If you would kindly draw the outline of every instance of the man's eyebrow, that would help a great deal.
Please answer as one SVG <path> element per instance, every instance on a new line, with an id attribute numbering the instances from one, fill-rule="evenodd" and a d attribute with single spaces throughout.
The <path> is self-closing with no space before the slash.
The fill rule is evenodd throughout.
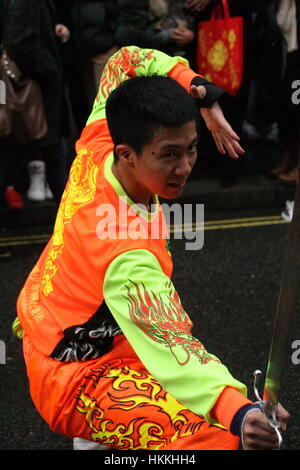
<path id="1" fill-rule="evenodd" d="M 180 148 L 183 146 L 178 144 L 172 143 L 168 144 L 165 144 L 159 149 L 164 150 L 172 148 Z M 198 143 L 198 137 L 195 137 L 187 146 L 186 148 L 191 147 L 189 146 L 194 145 Z"/>

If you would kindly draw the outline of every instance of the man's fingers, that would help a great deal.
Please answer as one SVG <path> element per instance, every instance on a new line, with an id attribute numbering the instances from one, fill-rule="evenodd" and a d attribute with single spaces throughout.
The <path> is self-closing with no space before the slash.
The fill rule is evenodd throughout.
<path id="1" fill-rule="evenodd" d="M 241 154 L 245 153 L 243 149 L 238 142 L 221 133 L 217 132 L 213 132 L 212 134 L 217 147 L 220 153 L 225 154 L 227 150 L 227 152 L 231 158 L 237 159 L 239 158 L 239 154 Z"/>
<path id="2" fill-rule="evenodd" d="M 184 36 L 183 35 L 182 33 L 177 31 L 173 31 L 172 36 L 172 38 L 176 40 L 176 39 L 180 39 Z"/>
<path id="3" fill-rule="evenodd" d="M 206 88 L 202 85 L 198 86 L 192 85 L 190 89 L 190 93 L 192 97 L 196 98 L 200 98 L 202 99 L 205 97 L 206 93 Z"/>
<path id="4" fill-rule="evenodd" d="M 220 153 L 224 154 L 228 153 L 229 154 L 231 158 L 237 159 L 238 157 L 237 153 L 234 150 L 234 149 L 228 140 L 224 138 L 221 134 L 217 132 L 213 132 L 212 134 L 217 147 Z"/>
<path id="5" fill-rule="evenodd" d="M 222 120 L 222 122 L 220 122 L 220 126 L 222 127 L 223 132 L 225 132 L 228 136 L 230 138 L 234 140 L 240 140 L 239 136 L 237 135 L 228 122 L 224 117 Z"/>
<path id="6" fill-rule="evenodd" d="M 285 431 L 286 429 L 287 422 L 290 418 L 291 417 L 288 411 L 279 403 L 278 402 L 277 409 L 277 413 L 276 413 L 278 421 L 279 421 L 280 425 L 280 429 L 281 431 Z"/>
<path id="7" fill-rule="evenodd" d="M 278 442 L 278 438 L 277 434 L 273 428 L 267 423 L 267 427 L 262 427 L 261 428 L 260 423 L 256 423 L 255 420 L 253 426 L 249 426 L 249 431 L 245 425 L 244 431 L 247 435 L 247 439 L 253 439 L 257 438 L 265 444 L 265 443 L 270 442 L 273 446 L 277 444 Z"/>
<path id="8" fill-rule="evenodd" d="M 212 135 L 215 143 L 219 152 L 223 154 L 226 154 L 226 151 L 223 146 L 222 141 L 218 133 L 214 132 L 212 132 Z"/>
<path id="9" fill-rule="evenodd" d="M 213 0 L 186 0 L 184 5 L 189 8 L 193 11 L 201 11 L 205 9 L 212 1 Z"/>
<path id="10" fill-rule="evenodd" d="M 238 159 L 240 154 L 244 154 L 245 153 L 241 146 L 240 147 L 239 143 L 234 140 L 230 139 L 231 140 L 226 140 L 225 147 L 227 148 L 229 155 L 233 158 Z"/>
<path id="11" fill-rule="evenodd" d="M 231 157 L 236 158 L 245 153 L 244 149 L 242 148 L 240 144 L 237 140 L 226 133 L 225 134 L 222 130 L 221 134 L 221 138 L 223 143 L 227 149 Z"/>
<path id="12" fill-rule="evenodd" d="M 223 145 L 224 145 L 230 157 L 234 159 L 238 159 L 239 157 L 238 153 L 236 152 L 234 147 L 230 141 L 224 138 L 225 142 L 223 140 Z"/>
<path id="13" fill-rule="evenodd" d="M 257 439 L 258 438 L 250 438 L 252 439 L 247 439 L 247 441 L 245 443 L 245 450 L 273 450 L 278 448 L 279 443 L 277 438 L 276 442 L 273 443 L 269 441 L 262 441 L 258 442 Z"/>
<path id="14" fill-rule="evenodd" d="M 236 140 L 240 140 L 239 136 L 234 131 L 231 126 L 225 118 L 221 109 L 217 102 L 212 105 L 212 108 L 201 108 L 200 111 L 202 116 L 205 121 L 206 125 L 211 132 L 221 131 L 225 134 L 227 134 L 229 138 Z"/>
<path id="15" fill-rule="evenodd" d="M 187 0 L 185 4 L 185 6 L 189 8 L 193 11 L 200 11 L 204 9 L 205 8 L 205 4 L 200 3 L 199 0 Z"/>
<path id="16" fill-rule="evenodd" d="M 192 97 L 197 98 L 197 88 L 199 88 L 195 85 L 191 85 L 190 89 L 190 93 Z"/>
<path id="17" fill-rule="evenodd" d="M 243 428 L 244 446 L 245 450 L 258 450 L 260 449 L 269 450 L 278 448 L 279 444 L 278 436 L 275 430 L 270 425 L 265 415 L 261 411 L 257 410 L 252 410 L 247 414 L 246 414 Z"/>
<path id="18" fill-rule="evenodd" d="M 199 1 L 200 0 L 186 0 L 185 5 L 186 7 L 190 7 L 193 6 L 198 5 Z"/>
<path id="19" fill-rule="evenodd" d="M 244 445 L 245 449 L 254 450 L 271 450 L 279 448 L 279 440 L 277 435 L 273 429 L 273 433 L 267 433 L 260 430 L 255 432 L 245 433 Z"/>
<path id="20" fill-rule="evenodd" d="M 238 159 L 239 155 L 246 153 L 239 143 L 239 137 L 234 131 L 230 125 L 225 118 L 221 109 L 217 102 L 209 108 L 201 108 L 200 111 L 203 118 L 208 129 L 212 134 L 217 147 L 220 153 L 225 154 L 224 146 L 231 158 Z M 195 92 L 192 86 L 191 89 L 191 93 L 194 94 Z"/>
<path id="21" fill-rule="evenodd" d="M 241 146 L 235 139 L 234 141 L 233 139 L 232 144 L 235 150 L 238 154 L 244 154 L 245 152 L 245 151 Z"/>

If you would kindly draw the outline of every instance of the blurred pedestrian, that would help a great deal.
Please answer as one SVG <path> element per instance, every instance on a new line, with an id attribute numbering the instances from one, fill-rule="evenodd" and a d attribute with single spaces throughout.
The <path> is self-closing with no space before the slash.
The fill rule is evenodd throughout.
<path id="1" fill-rule="evenodd" d="M 29 180 L 33 179 L 34 189 L 29 188 L 29 195 L 37 194 L 35 200 L 43 200 L 46 190 L 46 180 L 58 204 L 60 200 L 68 177 L 67 154 L 67 149 L 62 132 L 62 110 L 63 96 L 62 65 L 58 47 L 58 36 L 55 31 L 56 24 L 55 9 L 51 0 L 3 0 L 5 12 L 5 26 L 3 38 L 3 44 L 10 58 L 16 63 L 23 73 L 36 80 L 39 84 L 42 92 L 44 108 L 48 126 L 47 134 L 41 139 L 32 142 L 32 159 L 39 164 L 29 165 Z"/>
<path id="2" fill-rule="evenodd" d="M 190 60 L 192 56 L 191 49 L 195 39 L 193 15 L 188 12 L 184 6 L 184 0 L 149 0 L 149 24 L 145 32 L 145 39 L 144 46 L 160 50 L 171 55 L 178 55 L 186 57 Z"/>
<path id="3" fill-rule="evenodd" d="M 227 93 L 220 99 L 220 103 L 227 118 L 239 135 L 242 135 L 242 127 L 246 116 L 251 78 L 253 67 L 253 14 L 256 10 L 256 0 L 228 0 L 228 4 L 231 17 L 243 17 L 243 31 L 244 35 L 243 40 L 244 45 L 243 62 L 243 73 L 241 85 L 237 93 L 233 96 Z M 209 143 L 206 147 L 206 153 L 210 155 L 207 161 L 209 167 L 213 166 L 212 170 L 216 176 L 220 184 L 225 187 L 234 185 L 239 181 L 239 177 L 243 172 L 243 158 L 236 162 L 229 158 L 224 158 L 220 159 L 216 153 L 205 127 L 203 127 L 203 138 L 204 142 Z M 212 10 L 216 3 L 222 3 L 215 0 L 185 0 L 184 6 L 194 14 L 196 31 L 200 21 L 206 21 L 210 20 L 212 14 Z"/>
<path id="4" fill-rule="evenodd" d="M 293 91 L 292 84 L 300 75 L 300 50 L 299 46 L 300 18 L 300 0 L 267 0 L 261 4 L 258 10 L 255 25 L 255 55 L 256 59 L 255 72 L 256 94 L 256 114 L 266 127 L 277 121 L 279 136 L 279 142 L 280 156 L 276 166 L 271 171 L 272 176 L 285 183 L 296 184 L 297 176 L 297 161 L 299 154 L 300 136 L 299 132 L 300 118 L 300 107 L 292 103 L 292 95 Z"/>
<path id="5" fill-rule="evenodd" d="M 53 0 L 56 10 L 56 18 L 57 22 L 55 31 L 60 39 L 58 42 L 59 50 L 62 60 L 64 92 L 63 121 L 63 131 L 65 136 L 70 142 L 70 147 L 73 147 L 75 142 L 79 136 L 82 129 L 85 125 L 87 119 L 90 112 L 88 97 L 82 77 L 81 63 L 77 49 L 75 45 L 75 40 L 72 19 L 72 9 L 78 0 Z"/>
<path id="6" fill-rule="evenodd" d="M 5 138 L 1 138 L 0 141 L 0 206 L 5 206 L 10 209 L 22 209 L 24 205 L 21 194 L 15 188 L 19 174 L 22 168 L 22 155 L 21 146 L 15 143 L 15 145 Z M 2 45 L 5 21 L 4 13 L 4 1 L 0 0 L 0 45 L 1 43 L 0 51 L 1 61 L 3 61 L 3 49 Z"/>
<path id="7" fill-rule="evenodd" d="M 148 0 L 141 0 L 137 1 L 131 0 L 126 1 L 118 0 L 75 0 L 72 10 L 72 28 L 71 33 L 78 53 L 81 59 L 81 75 L 84 82 L 88 97 L 89 108 L 92 107 L 97 93 L 100 79 L 103 70 L 108 60 L 120 47 L 133 44 L 136 45 L 141 45 L 148 20 Z"/>

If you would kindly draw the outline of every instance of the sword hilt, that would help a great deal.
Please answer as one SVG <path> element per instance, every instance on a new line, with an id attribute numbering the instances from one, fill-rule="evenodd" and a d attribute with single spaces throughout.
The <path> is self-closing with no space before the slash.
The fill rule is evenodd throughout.
<path id="1" fill-rule="evenodd" d="M 263 400 L 260 395 L 258 389 L 258 384 L 262 374 L 261 370 L 256 370 L 253 375 L 254 375 L 254 393 L 259 405 L 260 405 L 262 411 L 265 415 L 270 425 L 275 431 L 277 435 L 278 439 L 278 447 L 273 450 L 279 450 L 281 446 L 282 442 L 282 438 L 281 434 L 279 430 L 279 423 L 276 416 L 276 411 L 277 407 L 273 403 L 269 403 Z"/>

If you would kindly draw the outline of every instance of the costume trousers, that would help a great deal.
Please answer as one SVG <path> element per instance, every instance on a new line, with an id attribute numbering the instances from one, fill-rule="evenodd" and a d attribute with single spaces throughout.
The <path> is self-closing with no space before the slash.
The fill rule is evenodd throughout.
<path id="1" fill-rule="evenodd" d="M 164 389 L 144 367 L 123 335 L 116 336 L 111 350 L 100 358 L 83 362 L 59 362 L 42 354 L 33 346 L 25 335 L 23 339 L 23 348 L 32 399 L 38 411 L 53 431 L 64 434 L 72 438 L 79 437 L 119 450 L 161 450 L 170 449 L 193 450 L 236 450 L 239 446 L 239 439 L 220 425 L 210 425 L 203 416 L 197 415 L 188 410 Z"/>

